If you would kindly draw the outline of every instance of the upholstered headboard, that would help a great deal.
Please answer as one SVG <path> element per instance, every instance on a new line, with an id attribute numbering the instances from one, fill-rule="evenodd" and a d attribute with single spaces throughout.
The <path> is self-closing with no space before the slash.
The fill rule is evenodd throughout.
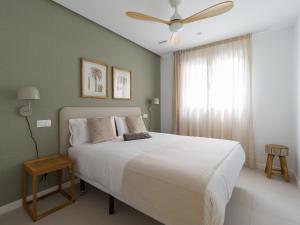
<path id="1" fill-rule="evenodd" d="M 65 154 L 67 153 L 67 149 L 70 147 L 69 140 L 70 135 L 69 130 L 69 119 L 78 118 L 91 118 L 95 117 L 118 116 L 128 116 L 141 115 L 141 109 L 138 107 L 65 107 L 60 110 L 59 117 L 59 138 L 60 152 L 61 154 Z"/>

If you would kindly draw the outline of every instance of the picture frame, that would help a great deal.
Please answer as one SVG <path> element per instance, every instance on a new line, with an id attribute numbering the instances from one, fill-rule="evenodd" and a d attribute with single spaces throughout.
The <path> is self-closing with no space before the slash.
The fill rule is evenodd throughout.
<path id="1" fill-rule="evenodd" d="M 131 89 L 132 73 L 130 70 L 117 67 L 113 66 L 115 67 L 112 67 L 112 83 L 113 95 L 113 99 L 117 99 L 130 100 L 131 98 Z"/>
<path id="2" fill-rule="evenodd" d="M 81 58 L 81 97 L 84 98 L 91 98 L 104 99 L 108 98 L 108 65 L 105 64 L 100 61 L 91 59 Z"/>

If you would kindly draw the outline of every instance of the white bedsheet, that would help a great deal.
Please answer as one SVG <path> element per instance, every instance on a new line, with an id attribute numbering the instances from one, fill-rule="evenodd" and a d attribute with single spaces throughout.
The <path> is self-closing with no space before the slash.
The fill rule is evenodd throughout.
<path id="1" fill-rule="evenodd" d="M 107 142 L 96 144 L 85 144 L 78 146 L 69 148 L 69 156 L 76 160 L 76 172 L 78 176 L 94 186 L 112 195 L 121 200 L 122 181 L 124 168 L 129 161 L 140 154 L 158 148 L 174 141 L 179 136 L 152 132 L 151 134 L 153 138 L 149 139 L 125 142 L 120 138 L 114 141 Z M 205 196 L 204 216 L 205 224 L 216 225 L 222 225 L 224 222 L 225 212 L 225 208 L 231 196 L 235 184 L 245 159 L 245 155 L 241 145 L 237 144 L 234 149 L 223 163 L 218 168 L 208 183 Z"/>

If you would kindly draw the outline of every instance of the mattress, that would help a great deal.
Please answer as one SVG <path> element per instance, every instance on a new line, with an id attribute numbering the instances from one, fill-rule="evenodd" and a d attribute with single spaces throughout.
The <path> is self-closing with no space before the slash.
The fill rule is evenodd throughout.
<path id="1" fill-rule="evenodd" d="M 154 213 L 136 205 L 122 195 L 122 187 L 124 184 L 124 171 L 129 162 L 138 157 L 169 145 L 175 141 L 181 140 L 188 140 L 181 136 L 151 132 L 152 138 L 149 139 L 125 142 L 120 137 L 116 140 L 97 144 L 85 144 L 78 146 L 69 148 L 68 153 L 76 162 L 76 174 L 82 179 L 101 190 L 110 194 L 150 216 L 166 224 L 175 224 L 175 222 L 167 222 L 168 220 L 162 216 L 158 216 Z M 245 154 L 240 144 L 236 142 L 226 156 L 226 159 L 219 163 L 211 175 L 205 188 L 205 192 L 203 198 L 203 225 L 222 225 L 224 221 L 226 205 L 230 199 L 233 189 L 245 160 Z M 201 138 L 202 140 L 212 144 L 215 143 L 222 144 L 222 140 L 210 139 Z M 201 145 L 198 150 L 201 151 Z M 224 140 L 223 143 L 228 142 Z"/>

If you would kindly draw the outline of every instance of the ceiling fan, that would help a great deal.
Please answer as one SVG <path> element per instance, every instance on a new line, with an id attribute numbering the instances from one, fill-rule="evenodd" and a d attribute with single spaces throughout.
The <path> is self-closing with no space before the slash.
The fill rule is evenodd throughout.
<path id="1" fill-rule="evenodd" d="M 127 16 L 134 19 L 155 22 L 160 23 L 168 25 L 170 30 L 172 33 L 172 35 L 169 41 L 170 45 L 176 45 L 180 43 L 180 38 L 178 32 L 182 30 L 183 29 L 183 25 L 186 24 L 212 17 L 220 15 L 232 9 L 234 5 L 233 1 L 226 1 L 212 6 L 192 15 L 192 16 L 182 19 L 178 11 L 178 5 L 180 4 L 181 0 L 169 0 L 170 4 L 175 10 L 175 11 L 173 15 L 170 19 L 170 21 L 165 20 L 157 18 L 137 12 L 126 12 Z"/>

